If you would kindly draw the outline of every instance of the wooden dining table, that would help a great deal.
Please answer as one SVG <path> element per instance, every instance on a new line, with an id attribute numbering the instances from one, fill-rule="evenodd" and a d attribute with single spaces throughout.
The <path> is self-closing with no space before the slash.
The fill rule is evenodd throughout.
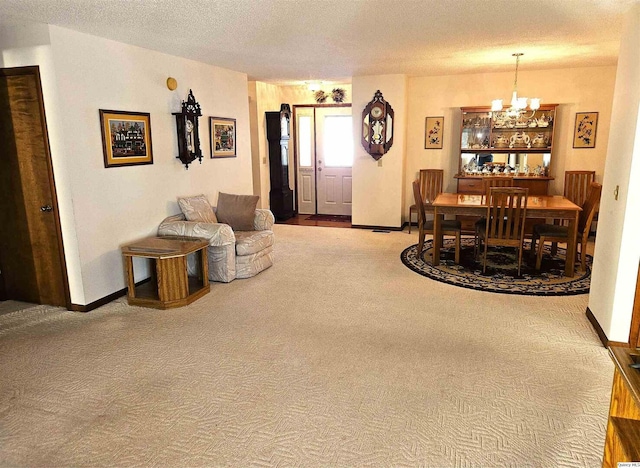
<path id="1" fill-rule="evenodd" d="M 568 220 L 568 227 L 569 233 L 566 253 L 565 276 L 573 278 L 574 272 L 578 219 L 581 208 L 563 196 L 529 196 L 527 203 L 527 218 L 543 218 L 564 219 Z M 439 265 L 442 240 L 441 229 L 441 222 L 445 215 L 485 216 L 487 212 L 487 201 L 485 195 L 475 195 L 456 193 L 440 193 L 432 203 L 434 218 L 433 241 L 433 266 Z"/>

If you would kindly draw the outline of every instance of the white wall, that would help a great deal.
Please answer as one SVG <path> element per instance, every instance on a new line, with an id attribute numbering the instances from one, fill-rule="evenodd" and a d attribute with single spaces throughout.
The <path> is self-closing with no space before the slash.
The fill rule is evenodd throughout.
<path id="1" fill-rule="evenodd" d="M 518 79 L 519 96 L 540 97 L 546 103 L 560 104 L 556 117 L 554 135 L 554 152 L 551 163 L 551 174 L 557 178 L 550 185 L 550 194 L 563 194 L 564 170 L 595 170 L 597 181 L 603 180 L 616 67 L 591 67 L 570 69 L 534 71 L 520 71 Z M 490 105 L 492 99 L 503 98 L 508 101 L 513 85 L 514 74 L 509 72 L 449 76 L 417 77 L 409 78 L 408 91 L 407 144 L 407 177 L 404 183 L 405 196 L 409 203 L 402 208 L 406 221 L 411 198 L 411 181 L 415 179 L 422 168 L 439 168 L 445 170 L 444 191 L 455 191 L 456 183 L 453 177 L 457 171 L 460 145 L 461 107 Z M 592 149 L 572 149 L 575 112 L 594 111 L 599 112 L 596 147 Z M 425 119 L 429 116 L 444 116 L 445 122 L 443 146 L 441 150 L 424 149 Z"/>
<path id="2" fill-rule="evenodd" d="M 270 182 L 268 144 L 266 136 L 266 121 L 265 112 L 270 111 L 279 111 L 281 104 L 280 89 L 278 86 L 261 82 L 249 82 L 251 87 L 255 86 L 256 104 L 256 128 L 254 132 L 257 138 L 257 142 L 258 156 L 252 159 L 259 161 L 259 191 L 255 194 L 260 196 L 259 205 L 263 208 L 270 208 L 270 203 L 269 198 Z M 255 190 L 258 189 L 254 180 Z M 254 170 L 257 175 L 258 172 Z"/>
<path id="3" fill-rule="evenodd" d="M 125 287 L 120 249 L 123 244 L 155 233 L 158 225 L 165 216 L 179 212 L 176 197 L 204 193 L 214 205 L 219 191 L 252 194 L 251 157 L 247 79 L 244 74 L 112 41 L 50 25 L 50 53 L 55 73 L 43 74 L 43 89 L 57 89 L 58 111 L 52 116 L 51 96 L 44 95 L 50 131 L 57 126 L 52 138 L 52 155 L 61 213 L 72 213 L 63 219 L 63 238 L 71 283 L 81 287 L 72 287 L 72 303 L 85 305 Z M 98 109 L 150 112 L 154 163 L 150 165 L 104 169 Z M 178 159 L 174 112 L 180 111 L 180 101 L 186 99 L 190 88 L 202 107 L 203 116 L 200 120 L 200 139 L 204 158 L 202 164 L 194 161 L 187 171 Z M 237 125 L 237 158 L 209 159 L 210 147 L 208 119 L 211 115 L 235 118 Z M 170 75 L 177 79 L 179 88 L 171 93 L 164 84 Z M 77 255 L 79 268 L 73 268 L 73 255 Z"/>
<path id="4" fill-rule="evenodd" d="M 640 257 L 640 244 L 637 239 L 640 228 L 640 139 L 640 56 L 637 49 L 640 42 L 640 4 L 636 4 L 627 16 L 619 55 L 611 121 L 611 133 L 608 143 L 608 154 L 606 162 L 595 252 L 589 307 L 610 341 L 628 342 L 637 274 Z M 617 185 L 619 194 L 617 201 L 613 194 Z"/>
<path id="5" fill-rule="evenodd" d="M 389 227 L 396 228 L 401 226 L 404 201 L 404 181 L 406 148 L 407 80 L 405 75 L 355 76 L 352 81 L 354 126 L 354 137 L 353 194 L 352 223 L 356 225 Z M 395 115 L 393 144 L 389 151 L 379 161 L 375 161 L 364 149 L 361 142 L 362 128 L 361 113 L 377 90 L 381 91 L 385 100 L 392 106 Z"/>

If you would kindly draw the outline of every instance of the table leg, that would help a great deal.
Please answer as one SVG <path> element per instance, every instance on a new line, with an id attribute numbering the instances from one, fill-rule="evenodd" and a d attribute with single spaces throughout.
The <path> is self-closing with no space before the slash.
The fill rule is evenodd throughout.
<path id="1" fill-rule="evenodd" d="M 439 265 L 440 253 L 442 236 L 440 235 L 441 229 L 441 225 L 442 215 L 438 213 L 438 208 L 434 206 L 433 217 L 434 215 L 433 232 L 433 253 L 432 260 L 433 266 Z"/>
<path id="2" fill-rule="evenodd" d="M 577 210 L 574 217 L 569 219 L 567 247 L 565 267 L 565 276 L 570 277 L 574 277 L 574 270 L 576 250 L 577 231 L 578 219 L 579 214 Z"/>

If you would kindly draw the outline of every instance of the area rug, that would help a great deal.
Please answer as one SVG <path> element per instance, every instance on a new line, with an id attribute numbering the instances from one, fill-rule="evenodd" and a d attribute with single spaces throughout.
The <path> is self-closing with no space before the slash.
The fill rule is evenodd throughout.
<path id="1" fill-rule="evenodd" d="M 535 270 L 535 259 L 529 257 L 530 242 L 526 240 L 520 276 L 517 272 L 517 252 L 514 248 L 500 247 L 493 248 L 489 250 L 486 273 L 483 273 L 482 255 L 476 260 L 474 256 L 474 239 L 464 237 L 461 242 L 460 264 L 454 263 L 454 239 L 445 239 L 440 262 L 435 268 L 432 264 L 433 240 L 427 240 L 421 256 L 417 257 L 417 245 L 413 245 L 405 249 L 401 255 L 401 260 L 405 266 L 418 273 L 434 280 L 461 287 L 482 291 L 507 294 L 553 296 L 588 294 L 590 285 L 592 257 L 587 255 L 586 271 L 581 271 L 579 261 L 576 265 L 576 275 L 572 278 L 564 277 L 565 248 L 558 247 L 557 255 L 551 257 L 550 246 L 546 244 L 540 271 Z"/>
<path id="2" fill-rule="evenodd" d="M 331 215 L 315 214 L 307 217 L 306 220 L 321 221 L 344 222 L 351 223 L 351 216 L 341 215 Z"/>

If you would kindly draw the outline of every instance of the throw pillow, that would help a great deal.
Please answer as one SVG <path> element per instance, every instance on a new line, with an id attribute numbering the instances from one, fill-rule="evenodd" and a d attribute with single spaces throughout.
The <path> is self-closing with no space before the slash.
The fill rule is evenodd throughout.
<path id="1" fill-rule="evenodd" d="M 239 195 L 220 193 L 218 199 L 216 214 L 219 222 L 227 224 L 234 230 L 243 231 L 250 231 L 254 230 L 254 223 L 255 211 L 259 197 L 251 195 Z"/>
<path id="2" fill-rule="evenodd" d="M 198 196 L 179 198 L 178 203 L 183 213 L 188 221 L 204 222 L 213 223 L 218 223 L 218 220 L 212 208 L 205 195 L 198 195 Z"/>

